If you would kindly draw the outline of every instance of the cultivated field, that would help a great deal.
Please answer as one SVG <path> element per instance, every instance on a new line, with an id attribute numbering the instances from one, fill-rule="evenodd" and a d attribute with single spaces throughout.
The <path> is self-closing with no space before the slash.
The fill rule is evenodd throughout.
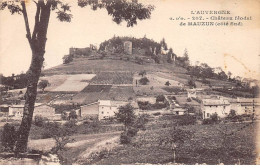
<path id="1" fill-rule="evenodd" d="M 131 86 L 133 79 L 133 74 L 130 72 L 100 72 L 89 82 L 92 84 L 102 84 L 125 85 L 130 84 Z"/>

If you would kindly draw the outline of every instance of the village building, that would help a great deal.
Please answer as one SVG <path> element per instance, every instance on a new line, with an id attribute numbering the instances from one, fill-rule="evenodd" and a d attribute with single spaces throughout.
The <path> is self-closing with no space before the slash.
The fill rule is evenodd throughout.
<path id="1" fill-rule="evenodd" d="M 201 107 L 203 114 L 203 119 L 205 119 L 210 118 L 213 114 L 217 114 L 220 118 L 226 117 L 230 112 L 231 106 L 230 107 L 230 102 L 228 100 L 221 98 L 217 99 L 203 99 L 202 102 Z"/>
<path id="2" fill-rule="evenodd" d="M 257 99 L 249 98 L 236 98 L 238 99 L 233 99 L 230 101 L 231 105 L 231 109 L 235 111 L 237 115 L 248 114 L 252 114 L 259 108 L 259 104 L 260 105 L 258 100 Z"/>
<path id="3" fill-rule="evenodd" d="M 98 118 L 99 112 L 99 102 L 95 102 L 93 103 L 87 104 L 80 107 L 80 110 L 78 114 L 77 113 L 78 117 L 85 118 Z"/>
<path id="4" fill-rule="evenodd" d="M 129 102 L 119 101 L 103 100 L 99 100 L 99 114 L 98 119 L 100 120 L 108 118 L 111 118 L 115 116 L 115 113 L 117 113 L 120 106 L 123 106 L 127 104 Z"/>
<path id="5" fill-rule="evenodd" d="M 80 109 L 80 115 L 78 115 L 79 117 L 84 118 L 96 118 L 99 120 L 107 119 L 109 118 L 113 118 L 118 111 L 120 106 L 123 106 L 129 103 L 134 107 L 134 111 L 137 115 L 139 113 L 139 109 L 137 103 L 133 101 L 131 102 L 123 101 L 105 100 L 99 100 L 99 101 L 81 106 Z"/>
<path id="6" fill-rule="evenodd" d="M 199 94 L 202 94 L 203 89 L 201 88 L 194 88 L 192 89 L 187 89 L 187 97 L 190 98 L 197 98 Z"/>
<path id="7" fill-rule="evenodd" d="M 33 116 L 39 116 L 47 118 L 51 120 L 57 119 L 57 115 L 55 113 L 55 108 L 52 107 L 46 104 L 36 103 L 35 102 L 34 112 Z M 9 108 L 9 116 L 13 116 L 16 119 L 21 119 L 23 115 L 23 111 L 24 105 L 22 104 L 18 104 L 20 105 L 11 105 Z"/>

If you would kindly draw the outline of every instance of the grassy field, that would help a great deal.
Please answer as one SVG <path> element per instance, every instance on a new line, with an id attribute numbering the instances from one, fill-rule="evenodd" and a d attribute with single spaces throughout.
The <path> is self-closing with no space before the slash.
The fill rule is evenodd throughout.
<path id="1" fill-rule="evenodd" d="M 229 124 L 203 125 L 178 126 L 179 129 L 188 130 L 193 133 L 193 137 L 177 148 L 176 155 L 176 163 L 191 164 L 201 163 L 212 164 L 217 164 L 220 162 L 226 164 L 237 164 L 239 159 L 241 164 L 255 164 L 256 153 L 255 146 L 256 124 L 240 123 L 241 124 L 233 123 Z M 118 147 L 118 148 L 108 154 L 108 156 L 99 160 L 94 164 L 140 164 L 144 163 L 149 164 L 166 164 L 173 161 L 172 156 L 172 152 L 169 147 L 166 147 L 158 145 L 158 139 L 166 134 L 168 130 L 173 128 L 161 124 L 169 120 L 166 119 L 159 122 L 155 122 L 144 131 L 140 131 L 131 144 Z M 228 136 L 224 142 L 223 139 L 223 133 L 220 132 L 227 128 L 226 134 L 235 131 L 233 135 Z M 245 129 L 239 130 L 246 125 Z M 158 126 L 154 125 L 158 124 Z"/>

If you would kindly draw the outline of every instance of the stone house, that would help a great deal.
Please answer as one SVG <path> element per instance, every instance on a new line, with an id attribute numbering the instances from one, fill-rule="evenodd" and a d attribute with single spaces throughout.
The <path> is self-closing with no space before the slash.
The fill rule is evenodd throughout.
<path id="1" fill-rule="evenodd" d="M 47 118 L 51 120 L 55 119 L 57 118 L 55 112 L 55 108 L 51 107 L 50 105 L 38 103 L 35 103 L 35 106 L 33 115 L 36 116 L 36 115 Z M 12 116 L 16 118 L 17 119 L 21 119 L 23 115 L 23 111 L 24 105 L 22 104 L 18 105 L 13 105 L 9 107 L 9 116 Z"/>
<path id="2" fill-rule="evenodd" d="M 235 111 L 237 115 L 248 114 L 252 114 L 257 111 L 258 108 L 259 110 L 259 105 L 260 105 L 258 100 L 257 99 L 249 98 L 241 98 L 243 99 L 238 98 L 237 99 L 233 99 L 230 101 L 231 105 L 231 109 Z"/>
<path id="3" fill-rule="evenodd" d="M 120 106 L 124 106 L 130 102 L 126 101 L 122 101 L 106 100 L 99 100 L 99 101 L 92 103 L 84 105 L 80 107 L 80 111 L 78 116 L 82 118 L 96 118 L 99 120 L 110 118 L 113 118 L 118 111 Z M 138 114 L 139 113 L 139 109 L 137 103 L 133 101 L 130 103 L 134 108 L 134 112 Z"/>
<path id="4" fill-rule="evenodd" d="M 78 115 L 78 117 L 87 118 L 98 118 L 99 112 L 99 102 L 95 102 L 93 103 L 87 104 L 80 107 L 80 111 Z"/>
<path id="5" fill-rule="evenodd" d="M 203 119 L 205 119 L 210 118 L 213 114 L 217 114 L 220 118 L 226 117 L 230 112 L 231 108 L 230 103 L 228 100 L 221 98 L 217 99 L 203 99 L 202 101 L 201 108 L 203 115 Z"/>
<path id="6" fill-rule="evenodd" d="M 98 119 L 100 120 L 112 117 L 114 117 L 115 113 L 117 113 L 120 106 L 124 106 L 124 105 L 128 104 L 128 102 L 120 101 L 103 100 L 99 100 L 99 112 Z"/>

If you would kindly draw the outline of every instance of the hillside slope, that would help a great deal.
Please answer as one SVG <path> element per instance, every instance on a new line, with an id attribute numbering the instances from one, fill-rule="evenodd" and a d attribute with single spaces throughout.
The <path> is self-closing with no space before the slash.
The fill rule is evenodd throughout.
<path id="1" fill-rule="evenodd" d="M 89 60 L 85 58 L 75 58 L 71 63 L 67 64 L 63 64 L 43 71 L 44 75 L 65 74 L 73 74 L 92 73 L 96 73 L 104 71 L 109 72 L 127 71 L 134 72 L 138 72 L 144 70 L 152 72 L 158 71 L 159 72 L 172 72 L 179 73 L 183 74 L 187 72 L 187 70 L 183 68 L 176 66 L 172 64 L 146 64 L 142 65 L 134 63 L 129 61 L 119 60 L 103 59 L 105 60 Z"/>

